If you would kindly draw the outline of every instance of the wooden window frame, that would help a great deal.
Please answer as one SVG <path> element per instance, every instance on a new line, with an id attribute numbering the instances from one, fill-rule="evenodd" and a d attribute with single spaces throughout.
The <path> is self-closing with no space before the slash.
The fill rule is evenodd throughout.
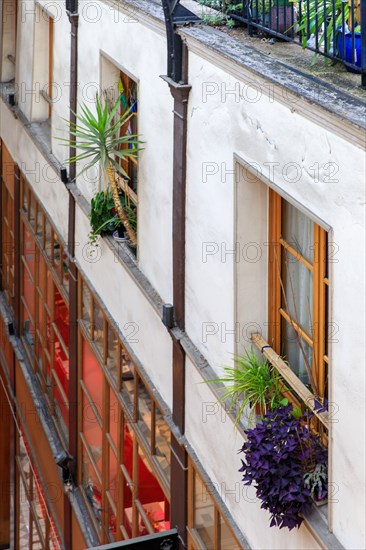
<path id="1" fill-rule="evenodd" d="M 47 76 L 47 85 L 48 91 L 46 92 L 43 88 L 40 92 L 41 97 L 47 102 L 48 106 L 48 120 L 51 121 L 52 114 L 53 94 L 53 68 L 54 54 L 53 50 L 54 40 L 54 18 L 50 15 L 40 6 L 40 10 L 43 12 L 40 18 L 40 21 L 44 20 L 47 16 L 48 32 L 48 53 Z"/>
<path id="2" fill-rule="evenodd" d="M 78 399 L 81 404 L 84 391 L 82 377 L 82 354 L 83 340 L 89 346 L 101 370 L 103 381 L 102 417 L 96 419 L 102 431 L 102 473 L 100 477 L 102 492 L 102 510 L 100 518 L 101 524 L 93 516 L 83 485 L 82 448 L 86 446 L 82 434 L 83 414 L 79 414 L 78 443 L 79 449 L 78 484 L 97 533 L 102 544 L 108 543 L 109 508 L 111 508 L 116 520 L 116 540 L 122 540 L 129 537 L 123 525 L 123 485 L 125 481 L 129 485 L 132 495 L 132 536 L 138 536 L 138 519 L 139 515 L 149 533 L 154 533 L 153 527 L 147 517 L 137 495 L 137 479 L 138 473 L 137 462 L 140 447 L 167 501 L 170 502 L 170 485 L 153 451 L 157 442 L 153 430 L 155 426 L 155 413 L 151 418 L 151 435 L 147 440 L 138 424 L 138 390 L 140 382 L 151 398 L 152 414 L 159 410 L 164 420 L 164 413 L 145 380 L 127 350 L 119 335 L 119 331 L 83 276 L 80 272 L 78 286 L 78 358 L 79 370 Z M 133 399 L 132 403 L 127 401 L 123 393 L 125 382 L 122 377 L 121 360 L 122 349 L 132 367 Z M 107 365 L 109 326 L 113 329 L 118 341 L 117 366 L 118 377 L 116 379 Z M 130 476 L 123 463 L 124 426 L 128 426 L 133 442 L 133 470 Z M 109 467 L 110 451 L 117 459 L 117 502 L 114 503 L 109 490 Z M 117 443 L 113 442 L 110 432 L 110 401 L 111 391 L 115 396 L 118 409 L 117 416 Z M 94 321 L 95 305 L 101 311 L 103 322 L 102 340 L 97 345 L 94 340 Z M 89 303 L 83 303 L 84 288 Z M 89 316 L 88 323 L 83 316 L 83 312 Z"/>
<path id="3" fill-rule="evenodd" d="M 17 434 L 16 439 L 15 473 L 16 477 L 16 514 L 15 518 L 16 528 L 16 547 L 20 549 L 20 538 L 19 534 L 20 520 L 20 512 L 24 504 L 20 497 L 21 486 L 28 503 L 29 511 L 29 530 L 28 537 L 29 549 L 37 548 L 41 545 L 42 550 L 49 550 L 52 542 L 52 548 L 55 548 L 55 540 L 60 550 L 61 548 L 60 537 L 58 533 L 53 519 L 49 510 L 45 492 L 43 488 L 35 465 L 29 454 L 29 450 L 23 430 Z M 23 439 L 23 443 L 29 464 L 29 474 L 27 479 L 21 460 L 21 438 Z M 37 499 L 36 494 L 43 502 L 43 506 L 46 510 L 46 514 L 43 518 L 44 526 L 42 530 L 41 520 L 37 506 Z M 34 542 L 33 537 L 33 526 L 34 524 L 39 541 Z"/>
<path id="4" fill-rule="evenodd" d="M 21 275 L 21 338 L 28 360 L 39 381 L 57 431 L 62 440 L 66 442 L 67 436 L 67 429 L 62 418 L 61 409 L 54 395 L 54 390 L 56 386 L 66 409 L 69 410 L 69 401 L 55 369 L 54 358 L 55 335 L 68 361 L 69 359 L 69 350 L 58 329 L 55 320 L 55 297 L 57 291 L 69 311 L 68 287 L 63 269 L 64 264 L 69 262 L 67 251 L 63 242 L 24 176 L 21 174 L 20 182 L 21 194 L 20 229 L 21 251 L 21 274 L 25 268 L 31 277 L 34 287 L 34 316 L 32 320 L 34 327 L 34 350 L 33 355 L 23 335 L 23 307 L 27 310 L 28 316 L 31 317 L 24 300 L 23 291 L 23 275 Z M 24 258 L 23 230 L 30 232 L 35 255 L 34 264 L 34 274 L 32 275 Z M 55 270 L 54 255 L 55 234 L 60 248 L 60 271 Z M 49 255 L 46 248 L 47 244 L 45 232 L 47 223 L 51 231 L 51 249 Z M 52 290 L 51 303 L 49 304 L 47 277 L 50 273 Z M 43 369 L 41 369 L 38 362 L 38 345 L 42 346 Z M 40 257 L 44 263 L 44 281 L 40 281 Z M 48 339 L 45 330 L 46 316 L 48 316 L 50 333 Z M 41 326 L 39 315 L 40 306 L 43 308 L 43 325 Z M 46 360 L 50 366 L 50 380 L 47 379 Z M 47 341 L 51 341 L 51 353 L 47 348 Z M 42 235 L 37 231 L 40 222 L 42 229 Z"/>
<path id="5" fill-rule="evenodd" d="M 230 525 L 229 525 L 221 511 L 219 506 L 213 493 L 208 490 L 205 482 L 195 466 L 192 459 L 188 456 L 188 523 L 187 527 L 188 537 L 188 550 L 221 550 L 221 520 L 225 523 L 235 543 L 236 543 L 240 549 L 242 546 L 237 539 Z M 212 500 L 214 507 L 214 548 L 207 548 L 195 527 L 195 480 L 196 476 L 199 478 L 202 484 L 206 489 Z"/>
<path id="6" fill-rule="evenodd" d="M 282 238 L 282 207 L 284 199 L 277 193 L 269 188 L 269 266 L 268 287 L 269 291 L 268 308 L 269 327 L 268 334 L 268 341 L 280 356 L 281 350 L 281 320 L 284 319 L 312 347 L 312 372 L 318 392 L 318 397 L 324 398 L 326 382 L 325 377 L 326 364 L 328 364 L 328 357 L 325 352 L 326 326 L 326 290 L 329 285 L 329 281 L 327 277 L 327 232 L 314 222 L 314 241 L 313 262 L 309 262 L 301 253 L 295 250 Z M 291 318 L 282 306 L 282 299 L 283 293 L 281 288 L 280 273 L 282 279 L 282 256 L 285 250 L 313 272 L 313 289 L 312 304 L 313 308 L 312 321 L 312 334 L 308 335 L 296 324 L 296 320 Z"/>
<path id="7" fill-rule="evenodd" d="M 1 244 L 1 252 L 0 267 L 2 275 L 2 289 L 8 305 L 14 315 L 15 274 L 15 259 L 14 254 L 15 244 L 14 237 L 15 229 L 14 224 L 15 220 L 14 201 L 14 183 L 14 174 L 15 166 L 11 156 L 3 141 L 1 144 L 1 164 L 0 168 L 1 174 L 1 178 L 0 182 L 1 186 L 0 192 L 1 198 L 0 202 L 2 206 L 1 235 L 0 234 Z"/>

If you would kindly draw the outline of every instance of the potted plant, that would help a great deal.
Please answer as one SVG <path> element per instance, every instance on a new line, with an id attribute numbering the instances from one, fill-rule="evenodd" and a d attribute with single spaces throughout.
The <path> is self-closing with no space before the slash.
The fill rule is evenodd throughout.
<path id="1" fill-rule="evenodd" d="M 89 235 L 89 240 L 91 243 L 95 243 L 100 235 L 107 233 L 111 234 L 118 226 L 121 222 L 115 212 L 113 198 L 110 191 L 106 193 L 102 191 L 97 193 L 91 200 L 91 210 L 90 221 L 91 231 Z"/>
<path id="2" fill-rule="evenodd" d="M 347 27 L 343 32 L 341 27 L 338 28 L 338 38 L 337 42 L 338 54 L 345 62 L 351 63 L 355 65 L 361 69 L 361 25 L 356 25 L 352 33 Z M 347 71 L 359 74 L 360 70 L 345 65 Z"/>
<path id="3" fill-rule="evenodd" d="M 96 243 L 98 237 L 104 234 L 112 234 L 116 240 L 128 240 L 125 235 L 127 233 L 125 228 L 118 216 L 115 209 L 113 197 L 110 191 L 108 189 L 107 193 L 103 192 L 99 192 L 91 199 L 91 212 L 90 219 L 91 231 L 89 235 L 89 241 L 92 243 Z M 120 202 L 127 216 L 131 226 L 135 232 L 137 228 L 136 209 L 134 205 L 128 204 L 124 195 L 120 195 Z"/>
<path id="4" fill-rule="evenodd" d="M 91 167 L 100 163 L 104 179 L 105 189 L 103 193 L 107 194 L 110 190 L 116 213 L 120 221 L 124 226 L 131 244 L 135 246 L 137 242 L 136 233 L 133 227 L 129 216 L 121 202 L 121 197 L 115 179 L 115 172 L 120 173 L 123 177 L 128 179 L 128 175 L 117 160 L 137 156 L 139 150 L 138 146 L 140 142 L 137 135 L 120 135 L 122 129 L 133 115 L 132 109 L 126 110 L 119 118 L 117 113 L 121 103 L 120 97 L 109 111 L 107 102 L 103 108 L 97 95 L 95 102 L 96 112 L 95 116 L 85 104 L 81 106 L 81 114 L 76 114 L 76 123 L 65 120 L 69 127 L 70 139 L 58 138 L 68 147 L 78 148 L 80 153 L 68 159 L 68 163 L 87 160 L 87 164 L 79 175 Z"/>
<path id="5" fill-rule="evenodd" d="M 241 450 L 245 456 L 239 471 L 243 473 L 243 482 L 247 485 L 253 485 L 256 489 L 256 495 L 262 503 L 260 507 L 267 510 L 271 513 L 270 526 L 286 527 L 290 530 L 301 525 L 303 518 L 311 503 L 311 495 L 320 495 L 322 499 L 327 495 L 326 452 L 321 446 L 317 437 L 309 431 L 306 417 L 296 418 L 293 414 L 292 405 L 287 405 L 270 411 L 264 415 L 262 422 L 252 429 L 246 431 L 248 440 L 244 444 Z"/>
<path id="6" fill-rule="evenodd" d="M 229 410 L 236 410 L 235 424 L 239 423 L 243 415 L 246 408 L 250 406 L 250 411 L 248 420 L 255 420 L 255 415 L 263 415 L 268 411 L 279 406 L 288 404 L 288 399 L 282 395 L 287 389 L 283 379 L 267 361 L 259 360 L 253 351 L 245 350 L 245 354 L 234 356 L 234 367 L 224 367 L 224 376 L 206 382 L 211 382 L 223 384 L 219 390 L 220 394 L 220 400 L 227 402 L 228 400 Z"/>
<path id="7" fill-rule="evenodd" d="M 304 6 L 300 18 L 298 22 L 297 31 L 301 35 L 303 48 L 314 45 L 316 35 L 318 38 L 318 48 L 322 49 L 331 54 L 339 56 L 339 58 L 349 63 L 353 63 L 361 68 L 361 38 L 360 11 L 355 2 L 353 16 L 349 3 L 342 0 L 336 0 L 334 4 L 326 0 L 309 0 L 309 3 Z M 346 65 L 346 69 L 351 72 L 357 72 L 359 71 Z M 354 51 L 352 48 L 352 36 L 354 36 Z M 313 64 L 317 58 L 317 54 L 314 55 Z M 354 27 L 353 33 L 349 27 L 353 25 Z"/>

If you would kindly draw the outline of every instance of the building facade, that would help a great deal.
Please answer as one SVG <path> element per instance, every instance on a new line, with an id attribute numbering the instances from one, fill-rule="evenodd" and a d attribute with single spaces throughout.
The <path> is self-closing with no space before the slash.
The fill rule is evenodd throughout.
<path id="1" fill-rule="evenodd" d="M 175 31 L 183 52 L 166 71 L 168 44 L 162 3 L 147 0 L 97 1 L 2 0 L 0 129 L 1 135 L 1 257 L 0 330 L 1 351 L 0 548 L 87 548 L 177 529 L 182 548 L 215 550 L 250 549 L 365 548 L 365 485 L 365 293 L 365 106 L 361 100 L 300 72 L 216 30 L 194 22 Z M 245 440 L 244 425 L 234 427 L 234 417 L 218 399 L 216 379 L 234 355 L 252 347 L 272 361 L 271 352 L 288 358 L 278 366 L 293 373 L 291 389 L 302 407 L 316 409 L 305 363 L 309 362 L 320 397 L 329 400 L 328 414 L 316 413 L 318 428 L 329 455 L 329 495 L 326 507 L 313 507 L 298 530 L 269 528 L 269 513 L 261 509 L 253 488 L 242 485 L 238 452 Z M 123 191 L 137 211 L 137 248 L 104 235 L 96 245 L 90 243 L 90 201 L 103 187 L 103 178 L 96 168 L 80 173 L 83 163 L 65 168 L 70 152 L 58 138 L 67 138 L 67 121 L 83 103 L 93 110 L 96 94 L 108 102 L 122 95 L 134 114 L 128 131 L 138 133 L 143 142 L 136 161 L 124 164 L 130 178 Z M 174 305 L 174 322 L 169 321 L 170 304 Z M 303 341 L 304 353 L 299 352 L 297 340 Z"/>

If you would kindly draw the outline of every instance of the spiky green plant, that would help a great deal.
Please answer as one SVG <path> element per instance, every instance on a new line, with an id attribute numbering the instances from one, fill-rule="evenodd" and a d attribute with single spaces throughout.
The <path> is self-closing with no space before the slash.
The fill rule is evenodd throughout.
<path id="1" fill-rule="evenodd" d="M 108 190 L 108 183 L 112 195 L 115 208 L 119 218 L 124 226 L 133 245 L 137 243 L 136 234 L 131 224 L 128 216 L 121 204 L 117 186 L 114 175 L 117 170 L 125 179 L 129 176 L 117 160 L 120 159 L 125 160 L 130 157 L 136 158 L 139 150 L 139 141 L 137 135 L 120 135 L 122 129 L 134 114 L 130 110 L 126 110 L 121 116 L 116 115 L 121 103 L 119 98 L 109 112 L 107 102 L 103 108 L 97 94 L 95 102 L 96 116 L 84 103 L 81 107 L 81 114 L 76 113 L 76 123 L 64 119 L 68 126 L 70 138 L 58 138 L 66 146 L 78 149 L 79 153 L 65 161 L 71 163 L 87 160 L 89 161 L 78 176 L 93 166 L 100 164 L 104 176 L 105 188 L 105 194 Z"/>
<path id="2" fill-rule="evenodd" d="M 259 414 L 264 415 L 268 411 L 288 404 L 288 399 L 283 397 L 283 392 L 288 389 L 285 384 L 283 379 L 265 360 L 259 360 L 253 351 L 246 350 L 244 355 L 238 355 L 234 356 L 234 367 L 224 366 L 224 376 L 206 382 L 220 383 L 225 385 L 219 388 L 220 400 L 228 403 L 229 410 L 236 410 L 235 425 L 238 425 L 247 406 L 251 407 L 249 419 L 256 415 L 256 409 L 259 409 Z"/>

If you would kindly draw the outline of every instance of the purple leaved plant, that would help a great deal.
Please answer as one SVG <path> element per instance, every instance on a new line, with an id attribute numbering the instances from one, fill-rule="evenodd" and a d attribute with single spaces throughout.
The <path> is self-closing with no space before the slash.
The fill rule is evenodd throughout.
<path id="1" fill-rule="evenodd" d="M 248 440 L 243 446 L 241 450 L 245 455 L 240 472 L 242 472 L 245 485 L 253 485 L 256 489 L 256 495 L 262 502 L 261 508 L 267 509 L 271 513 L 270 526 L 286 527 L 290 530 L 301 525 L 304 515 L 309 508 L 311 500 L 311 490 L 304 484 L 304 476 L 309 470 L 313 470 L 318 463 L 327 464 L 326 452 L 320 445 L 316 436 L 310 433 L 304 418 L 295 418 L 292 414 L 292 404 L 271 411 L 264 416 L 263 421 L 254 428 L 246 431 Z"/>

